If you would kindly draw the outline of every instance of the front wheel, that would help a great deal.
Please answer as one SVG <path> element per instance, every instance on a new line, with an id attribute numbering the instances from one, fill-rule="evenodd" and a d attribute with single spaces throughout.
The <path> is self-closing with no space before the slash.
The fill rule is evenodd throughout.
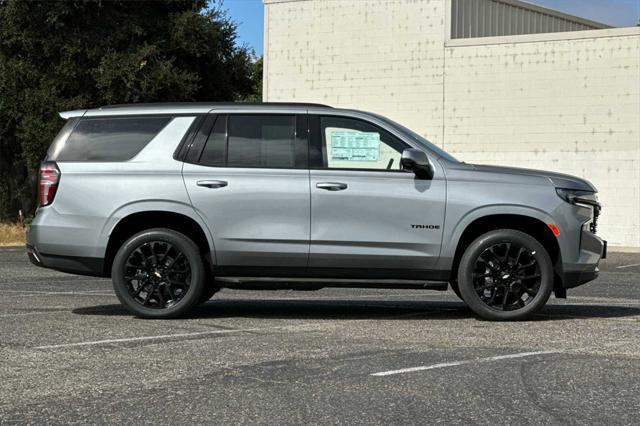
<path id="1" fill-rule="evenodd" d="M 146 318 L 172 318 L 184 315 L 200 302 L 206 289 L 207 272 L 199 250 L 193 241 L 181 233 L 167 229 L 158 228 L 143 231 L 128 239 L 117 252 L 112 267 L 112 279 L 115 292 L 122 305 L 135 315 Z"/>
<path id="2" fill-rule="evenodd" d="M 212 283 L 208 283 L 205 287 L 205 288 L 199 301 L 198 304 L 203 304 L 210 300 L 214 294 L 218 292 L 221 289 Z"/>
<path id="3" fill-rule="evenodd" d="M 460 300 L 463 300 L 462 296 L 460 292 L 458 282 L 454 280 L 452 280 L 449 284 L 451 289 Z"/>
<path id="4" fill-rule="evenodd" d="M 459 289 L 463 299 L 473 312 L 487 320 L 521 320 L 529 317 L 541 309 L 549 299 L 553 286 L 554 273 L 551 259 L 545 248 L 533 237 L 523 232 L 507 229 L 502 229 L 489 232 L 481 236 L 471 243 L 462 257 L 458 271 Z"/>

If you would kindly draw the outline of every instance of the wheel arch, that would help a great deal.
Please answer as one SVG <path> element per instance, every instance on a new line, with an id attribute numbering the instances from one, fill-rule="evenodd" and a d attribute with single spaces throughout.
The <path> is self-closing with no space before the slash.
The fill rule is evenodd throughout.
<path id="1" fill-rule="evenodd" d="M 557 297 L 566 297 L 566 291 L 562 285 L 562 259 L 559 241 L 550 229 L 547 224 L 554 223 L 543 215 L 523 211 L 515 213 L 501 213 L 493 212 L 482 215 L 477 215 L 460 226 L 455 235 L 455 241 L 450 248 L 455 248 L 451 254 L 451 273 L 450 278 L 451 282 L 455 282 L 457 276 L 460 260 L 467 247 L 478 237 L 487 232 L 498 229 L 514 229 L 530 235 L 543 245 L 551 258 L 554 269 L 554 291 Z"/>
<path id="2" fill-rule="evenodd" d="M 181 233 L 192 239 L 200 249 L 210 269 L 215 263 L 215 250 L 212 238 L 206 226 L 194 212 L 191 207 L 176 203 L 168 209 L 165 203 L 158 204 L 150 203 L 145 203 L 144 208 L 129 209 L 125 212 L 120 212 L 117 219 L 112 220 L 110 226 L 106 226 L 104 232 L 106 243 L 104 258 L 104 276 L 110 276 L 112 263 L 116 253 L 123 243 L 131 236 L 146 229 L 157 228 L 167 228 Z"/>

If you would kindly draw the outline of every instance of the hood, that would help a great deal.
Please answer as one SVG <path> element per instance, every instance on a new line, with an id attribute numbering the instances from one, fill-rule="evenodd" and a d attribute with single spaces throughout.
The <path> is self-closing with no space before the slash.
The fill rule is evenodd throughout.
<path id="1" fill-rule="evenodd" d="M 474 170 L 483 172 L 505 174 L 509 174 L 523 176 L 530 176 L 547 178 L 555 187 L 560 188 L 585 191 L 597 192 L 595 186 L 585 179 L 570 175 L 546 171 L 512 167 L 494 166 L 488 165 L 466 164 Z"/>

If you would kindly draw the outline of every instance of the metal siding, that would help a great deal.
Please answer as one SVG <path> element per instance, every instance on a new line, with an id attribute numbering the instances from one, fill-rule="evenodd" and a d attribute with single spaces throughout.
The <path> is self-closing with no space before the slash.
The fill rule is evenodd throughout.
<path id="1" fill-rule="evenodd" d="M 480 22 L 484 31 L 491 31 L 490 28 L 490 24 L 489 20 L 490 16 L 490 4 L 486 4 L 485 7 L 480 6 Z"/>
<path id="2" fill-rule="evenodd" d="M 517 18 L 518 20 L 518 10 L 514 7 L 509 5 L 509 15 L 507 16 L 508 22 L 510 22 L 508 35 L 512 35 L 517 33 L 518 23 Z"/>
<path id="3" fill-rule="evenodd" d="M 525 5 L 513 0 L 451 0 L 451 38 L 483 37 L 526 34 L 583 30 L 605 28 L 607 27 L 591 21 L 580 20 L 576 17 L 574 21 L 567 15 L 549 10 L 548 13 L 543 9 Z"/>
<path id="4" fill-rule="evenodd" d="M 480 2 L 475 1 L 477 2 L 474 2 L 474 17 L 472 17 L 471 21 L 475 23 L 475 27 L 473 32 L 472 33 L 476 37 L 481 37 L 484 31 L 484 26 L 479 22 L 480 11 L 484 6 L 485 5 Z"/>
<path id="5" fill-rule="evenodd" d="M 468 0 L 460 0 L 460 3 L 462 3 L 461 11 L 462 15 L 462 24 L 463 29 L 462 33 L 462 37 L 472 37 L 470 32 L 471 24 L 470 19 L 471 13 L 470 9 L 471 5 Z"/>
<path id="6" fill-rule="evenodd" d="M 459 21 L 457 18 L 457 14 L 458 2 L 452 2 L 451 7 L 451 13 L 450 17 L 451 27 L 451 35 L 453 38 L 453 35 L 458 34 L 458 25 Z"/>

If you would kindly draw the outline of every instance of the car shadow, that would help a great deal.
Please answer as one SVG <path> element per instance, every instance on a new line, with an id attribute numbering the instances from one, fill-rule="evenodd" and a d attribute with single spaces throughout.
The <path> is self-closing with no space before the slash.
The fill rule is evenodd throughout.
<path id="1" fill-rule="evenodd" d="M 324 300 L 302 299 L 291 300 L 273 299 L 264 300 L 254 299 L 215 299 L 197 307 L 187 318 L 225 318 L 236 317 L 275 319 L 360 320 L 364 319 L 385 320 L 433 320 L 475 318 L 474 314 L 461 302 L 413 301 L 350 300 L 346 298 L 342 300 Z M 588 318 L 612 318 L 634 316 L 640 316 L 640 308 L 602 305 L 582 305 L 563 304 L 559 305 L 548 305 L 530 320 L 535 321 L 546 321 Z M 131 316 L 120 304 L 76 308 L 72 312 L 79 315 L 106 316 Z"/>

